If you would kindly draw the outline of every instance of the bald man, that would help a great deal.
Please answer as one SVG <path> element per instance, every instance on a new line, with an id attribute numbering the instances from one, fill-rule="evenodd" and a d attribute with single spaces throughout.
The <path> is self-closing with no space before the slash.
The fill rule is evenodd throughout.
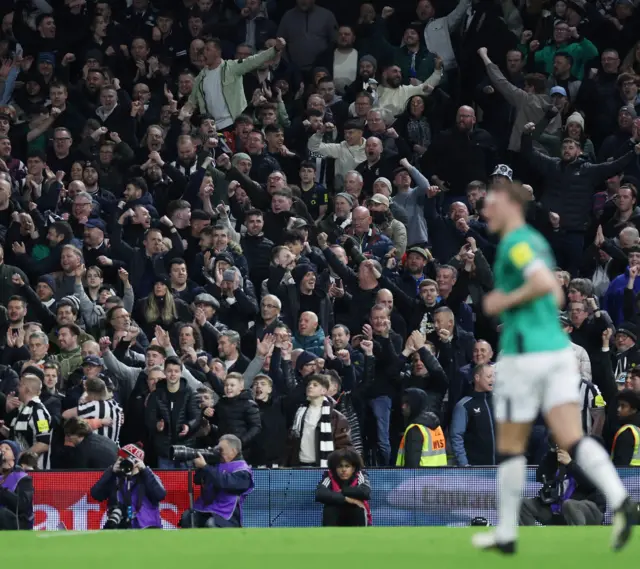
<path id="1" fill-rule="evenodd" d="M 325 335 L 323 329 L 319 325 L 318 316 L 313 312 L 307 311 L 302 313 L 299 317 L 297 333 L 293 336 L 293 345 L 294 349 L 302 349 L 310 352 L 320 357 L 324 357 L 324 343 Z"/>
<path id="2" fill-rule="evenodd" d="M 371 214 L 367 208 L 363 206 L 357 206 L 352 212 L 351 224 L 347 229 L 346 234 L 354 237 L 360 247 L 361 252 L 368 258 L 373 258 L 381 261 L 393 247 L 393 242 L 385 235 L 380 232 L 373 226 Z"/>
<path id="3" fill-rule="evenodd" d="M 456 200 L 465 201 L 467 184 L 475 180 L 487 180 L 496 163 L 496 145 L 491 135 L 483 129 L 477 127 L 475 111 L 471 107 L 463 106 L 457 110 L 455 126 L 443 132 L 428 149 L 421 162 L 421 171 L 427 171 L 431 173 L 431 182 L 438 186 L 448 186 L 450 190 L 447 195 L 446 205 Z"/>
<path id="4" fill-rule="evenodd" d="M 392 293 L 389 289 L 383 288 L 378 291 L 375 304 L 379 304 L 385 306 L 389 311 L 391 322 L 391 329 L 402 337 L 404 342 L 407 338 L 407 323 L 398 310 L 394 310 L 394 299 Z"/>
<path id="5" fill-rule="evenodd" d="M 475 366 L 490 364 L 494 355 L 493 349 L 487 341 L 483 340 L 479 340 L 475 342 L 473 349 L 472 362 L 460 368 L 457 375 L 456 380 L 462 387 L 460 393 L 462 397 L 468 395 L 473 391 L 474 373 Z M 456 401 L 451 404 L 455 405 Z"/>

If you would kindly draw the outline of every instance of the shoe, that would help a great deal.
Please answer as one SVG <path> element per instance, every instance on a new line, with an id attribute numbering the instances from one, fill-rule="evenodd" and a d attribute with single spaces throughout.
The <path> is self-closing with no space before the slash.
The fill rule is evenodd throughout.
<path id="1" fill-rule="evenodd" d="M 516 551 L 516 540 L 507 542 L 498 542 L 495 532 L 484 532 L 475 534 L 472 537 L 472 544 L 476 549 L 487 550 L 495 550 L 507 555 L 513 555 Z"/>
<path id="2" fill-rule="evenodd" d="M 612 526 L 612 547 L 614 551 L 620 551 L 626 544 L 630 537 L 633 525 L 636 521 L 638 510 L 638 505 L 633 502 L 628 496 L 621 506 L 615 511 Z"/>

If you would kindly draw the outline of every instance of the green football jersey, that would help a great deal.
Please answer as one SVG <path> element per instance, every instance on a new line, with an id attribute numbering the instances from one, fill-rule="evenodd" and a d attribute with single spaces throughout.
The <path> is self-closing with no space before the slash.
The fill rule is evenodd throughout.
<path id="1" fill-rule="evenodd" d="M 557 351 L 569 347 L 570 343 L 568 337 L 560 326 L 556 301 L 552 293 L 503 312 L 500 316 L 503 326 L 500 337 L 500 348 L 503 354 L 515 354 L 548 351 Z M 542 235 L 528 225 L 524 225 L 505 236 L 498 246 L 494 268 L 495 288 L 508 293 L 522 286 L 526 279 L 526 273 L 540 263 L 544 263 L 549 269 L 553 270 L 555 263 L 554 257 L 549 245 Z"/>

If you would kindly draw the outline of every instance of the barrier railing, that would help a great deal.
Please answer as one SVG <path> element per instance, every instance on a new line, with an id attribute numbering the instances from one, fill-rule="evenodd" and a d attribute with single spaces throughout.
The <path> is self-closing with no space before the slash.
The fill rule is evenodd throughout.
<path id="1" fill-rule="evenodd" d="M 372 488 L 371 504 L 374 525 L 383 526 L 465 526 L 476 516 L 484 516 L 493 524 L 496 520 L 496 502 L 495 498 L 496 468 L 434 468 L 430 469 L 372 469 L 368 471 Z M 254 470 L 255 490 L 244 504 L 244 527 L 299 527 L 320 526 L 321 506 L 314 501 L 314 492 L 323 472 L 317 469 Z M 56 530 L 61 522 L 70 530 L 100 529 L 105 521 L 106 503 L 96 503 L 90 496 L 90 489 L 103 472 L 90 471 L 56 472 L 33 472 L 35 492 L 36 530 Z M 175 528 L 183 511 L 188 507 L 187 471 L 158 471 L 168 495 L 161 505 L 162 520 L 167 529 Z M 640 470 L 629 468 L 620 470 L 625 484 L 635 499 L 640 499 Z M 540 485 L 535 482 L 535 469 L 529 468 L 525 495 L 529 497 L 537 495 Z"/>

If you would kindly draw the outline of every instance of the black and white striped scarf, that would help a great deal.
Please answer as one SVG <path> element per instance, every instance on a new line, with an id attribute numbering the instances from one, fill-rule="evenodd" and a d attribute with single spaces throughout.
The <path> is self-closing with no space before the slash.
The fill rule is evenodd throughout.
<path id="1" fill-rule="evenodd" d="M 334 447 L 331 420 L 331 414 L 332 406 L 329 399 L 325 397 L 322 404 L 321 414 L 319 422 L 320 433 L 319 448 L 320 456 L 315 458 L 319 458 L 320 468 L 328 468 L 328 456 L 334 451 Z M 304 405 L 297 410 L 294 420 L 293 429 L 296 438 L 301 438 L 304 424 L 304 418 L 310 406 Z"/>

